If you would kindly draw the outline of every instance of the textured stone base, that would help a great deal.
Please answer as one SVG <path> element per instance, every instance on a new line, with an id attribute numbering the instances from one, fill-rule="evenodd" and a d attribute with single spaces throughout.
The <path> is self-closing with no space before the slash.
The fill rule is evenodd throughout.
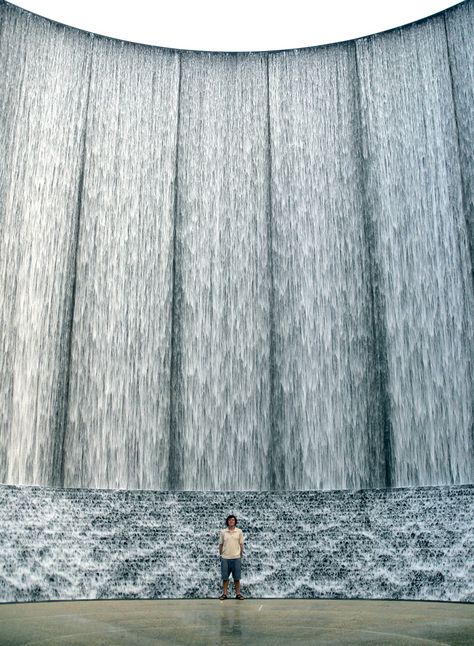
<path id="1" fill-rule="evenodd" d="M 168 492 L 54 489 L 34 487 L 0 486 L 0 600 L 7 601 L 126 598 L 185 598 L 216 597 L 220 589 L 217 537 L 227 513 L 235 513 L 247 538 L 243 565 L 243 593 L 255 597 L 410 599 L 474 601 L 473 567 L 474 563 L 474 485 L 461 486 L 382 490 L 315 492 Z"/>

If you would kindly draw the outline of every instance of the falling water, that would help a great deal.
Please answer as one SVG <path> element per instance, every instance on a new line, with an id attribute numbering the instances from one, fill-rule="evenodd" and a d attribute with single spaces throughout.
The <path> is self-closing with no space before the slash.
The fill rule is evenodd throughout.
<path id="1" fill-rule="evenodd" d="M 179 67 L 177 54 L 161 53 L 157 56 L 153 49 L 100 40 L 95 43 L 92 60 L 77 260 L 68 417 L 64 455 L 64 483 L 71 486 L 90 484 L 95 487 L 166 488 L 168 483 L 168 460 L 173 234 L 173 182 L 175 171 Z"/>
<path id="2" fill-rule="evenodd" d="M 463 202 L 470 242 L 471 264 L 473 270 L 474 258 L 474 114 L 472 108 L 474 101 L 474 2 L 465 2 L 454 11 L 445 13 L 448 47 L 448 56 L 451 69 L 456 120 L 457 125 L 463 187 Z"/>
<path id="3" fill-rule="evenodd" d="M 79 34 L 43 20 L 30 18 L 14 9 L 0 5 L 3 20 L 0 44 L 1 73 L 0 164 L 0 432 L 0 479 L 7 482 L 55 482 L 54 470 L 58 461 L 57 442 L 63 425 L 65 381 L 68 365 L 69 321 L 72 307 L 71 292 L 75 251 L 75 232 L 78 207 L 78 178 L 80 171 L 86 100 L 90 41 Z"/>
<path id="4" fill-rule="evenodd" d="M 473 482 L 473 341 L 472 222 L 474 181 L 472 167 L 473 87 L 468 20 L 474 5 L 468 2 L 441 17 L 354 43 L 287 53 L 236 55 L 178 53 L 112 41 L 61 27 L 0 3 L 0 152 L 0 481 L 62 486 L 179 489 L 355 488 Z"/>
<path id="5" fill-rule="evenodd" d="M 366 141 L 366 159 L 370 205 L 375 225 L 375 247 L 385 314 L 382 324 L 386 327 L 387 376 L 392 430 L 393 482 L 397 486 L 469 481 L 472 477 L 472 403 L 473 301 L 470 261 L 462 202 L 459 158 L 443 18 L 357 43 Z"/>
<path id="6" fill-rule="evenodd" d="M 176 487 L 187 489 L 256 489 L 269 488 L 270 414 L 270 334 L 269 311 L 270 286 L 268 236 L 269 201 L 266 60 L 263 56 L 206 55 L 192 54 L 183 56 L 179 127 L 176 279 L 177 297 L 175 352 L 175 397 Z"/>
<path id="7" fill-rule="evenodd" d="M 355 53 L 351 46 L 337 46 L 270 56 L 270 115 L 272 150 L 272 203 L 275 300 L 276 360 L 275 398 L 278 408 L 278 432 L 281 455 L 282 488 L 336 488 L 384 486 L 382 421 L 375 375 L 369 264 L 365 238 L 358 113 L 357 109 Z"/>

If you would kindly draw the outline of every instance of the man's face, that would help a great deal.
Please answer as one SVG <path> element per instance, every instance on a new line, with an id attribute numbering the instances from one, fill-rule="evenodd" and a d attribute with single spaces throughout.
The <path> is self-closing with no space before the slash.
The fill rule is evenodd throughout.
<path id="1" fill-rule="evenodd" d="M 236 523 L 235 518 L 231 517 L 228 521 L 228 527 L 231 529 L 235 528 Z"/>

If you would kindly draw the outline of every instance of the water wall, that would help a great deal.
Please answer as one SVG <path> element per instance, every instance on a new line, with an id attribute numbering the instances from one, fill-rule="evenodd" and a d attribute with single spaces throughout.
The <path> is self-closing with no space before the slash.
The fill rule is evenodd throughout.
<path id="1" fill-rule="evenodd" d="M 473 421 L 474 93 L 474 2 L 470 1 L 415 25 L 357 41 L 306 50 L 264 54 L 212 54 L 171 51 L 108 40 L 63 27 L 0 2 L 0 482 L 61 487 L 196 490 L 346 489 L 470 483 L 474 475 Z"/>
<path id="2" fill-rule="evenodd" d="M 474 486 L 460 486 L 332 492 L 187 492 L 123 491 L 0 486 L 0 553 L 0 602 L 124 598 L 215 598 L 221 594 L 220 568 L 217 546 L 218 534 L 229 509 L 235 510 L 246 539 L 242 566 L 244 596 L 275 598 L 337 598 L 408 599 L 473 602 L 474 538 L 471 531 L 474 512 Z"/>

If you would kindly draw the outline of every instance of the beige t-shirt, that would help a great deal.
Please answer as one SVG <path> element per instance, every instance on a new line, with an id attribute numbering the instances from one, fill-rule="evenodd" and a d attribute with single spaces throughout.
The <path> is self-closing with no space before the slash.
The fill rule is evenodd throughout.
<path id="1" fill-rule="evenodd" d="M 239 528 L 235 528 L 234 530 L 224 529 L 220 531 L 219 544 L 223 546 L 221 556 L 225 559 L 231 559 L 240 558 L 241 554 L 240 550 L 240 546 L 244 544 L 244 536 L 242 532 Z"/>

